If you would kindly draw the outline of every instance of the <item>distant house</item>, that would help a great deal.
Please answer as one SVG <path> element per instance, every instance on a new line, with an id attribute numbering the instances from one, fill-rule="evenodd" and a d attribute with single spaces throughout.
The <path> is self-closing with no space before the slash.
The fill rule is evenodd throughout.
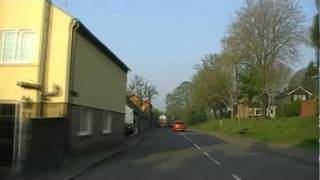
<path id="1" fill-rule="evenodd" d="M 261 117 L 262 114 L 260 106 L 262 106 L 258 103 L 256 103 L 249 105 L 248 103 L 244 102 L 240 103 L 238 108 L 239 112 L 239 117 L 242 118 L 256 118 Z M 274 119 L 276 115 L 276 106 L 269 105 L 267 109 L 267 117 Z"/>
<path id="2" fill-rule="evenodd" d="M 37 156 L 40 164 L 50 159 L 58 159 L 62 156 L 69 157 L 93 151 L 97 151 L 113 147 L 118 144 L 122 144 L 124 139 L 124 127 L 126 96 L 127 73 L 129 69 L 125 64 L 78 20 L 52 4 L 46 0 L 0 0 L 0 7 L 0 112 L 0 129 L 6 128 L 5 132 L 1 130 L 0 135 L 0 146 L 0 161 L 8 160 L 7 164 L 12 165 L 12 161 L 16 163 L 29 161 L 30 165 L 35 164 L 33 156 Z M 63 151 L 58 157 L 53 154 L 59 151 Z M 43 138 L 38 143 L 37 138 Z M 47 131 L 42 130 L 48 127 Z"/>
<path id="3" fill-rule="evenodd" d="M 127 112 L 131 114 L 131 112 L 133 116 L 129 116 L 128 114 L 126 121 L 126 125 L 129 125 L 133 123 L 135 127 L 137 127 L 139 132 L 145 131 L 151 127 L 152 123 L 152 104 L 148 101 L 144 100 L 137 95 L 132 93 L 130 93 L 127 98 Z"/>
<path id="4" fill-rule="evenodd" d="M 312 93 L 305 89 L 301 86 L 299 86 L 295 88 L 290 90 L 286 90 L 280 93 L 276 96 L 275 96 L 274 100 L 276 105 L 278 106 L 282 104 L 288 104 L 292 102 L 300 100 L 300 101 L 304 101 L 307 100 L 312 99 L 313 95 Z"/>

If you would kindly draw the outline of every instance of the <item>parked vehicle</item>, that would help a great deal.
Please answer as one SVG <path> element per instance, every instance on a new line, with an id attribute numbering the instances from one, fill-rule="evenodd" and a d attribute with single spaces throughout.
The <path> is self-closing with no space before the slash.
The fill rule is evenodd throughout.
<path id="1" fill-rule="evenodd" d="M 174 131 L 172 132 L 185 132 L 186 130 L 186 126 L 185 122 L 181 121 L 175 121 L 173 124 L 172 130 Z"/>

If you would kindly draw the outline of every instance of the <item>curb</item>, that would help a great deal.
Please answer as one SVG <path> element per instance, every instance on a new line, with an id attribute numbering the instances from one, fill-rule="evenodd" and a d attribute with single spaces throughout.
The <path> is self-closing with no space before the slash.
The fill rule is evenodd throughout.
<path id="1" fill-rule="evenodd" d="M 146 134 L 141 136 L 142 137 L 138 137 L 139 139 L 134 143 L 130 145 L 126 146 L 125 146 L 114 152 L 98 160 L 94 163 L 93 163 L 89 166 L 78 172 L 73 175 L 63 178 L 66 180 L 73 180 L 78 177 L 79 177 L 87 172 L 92 169 L 96 167 L 105 161 L 112 157 L 122 153 L 126 152 L 128 149 L 133 148 L 136 146 L 148 137 L 149 137 L 149 133 L 147 132 Z"/>

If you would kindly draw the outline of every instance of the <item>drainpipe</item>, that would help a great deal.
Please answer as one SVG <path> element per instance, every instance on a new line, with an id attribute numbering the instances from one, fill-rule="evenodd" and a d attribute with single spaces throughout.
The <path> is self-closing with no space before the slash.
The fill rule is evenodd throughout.
<path id="1" fill-rule="evenodd" d="M 71 92 L 73 90 L 74 74 L 75 54 L 76 33 L 79 26 L 79 24 L 77 20 L 73 19 L 70 24 L 70 30 L 71 28 L 69 44 L 70 50 L 68 51 L 69 65 L 69 76 L 68 74 L 69 81 L 66 85 L 67 88 L 68 86 L 67 99 L 67 103 L 66 107 L 67 113 L 66 115 L 67 119 L 65 122 L 65 146 L 64 144 L 65 152 L 65 163 L 70 161 L 71 151 L 71 128 L 72 114 L 71 112 L 72 110 L 69 104 L 72 104 L 72 100 L 73 96 Z"/>
<path id="2" fill-rule="evenodd" d="M 69 52 L 70 53 L 69 56 L 70 59 L 68 60 L 70 61 L 69 68 L 69 75 L 68 92 L 68 103 L 72 103 L 73 95 L 71 92 L 73 91 L 74 78 L 74 74 L 75 56 L 75 51 L 76 37 L 76 33 L 80 25 L 79 24 L 77 19 L 73 19 L 71 23 L 71 38 L 70 45 L 69 45 L 71 48 Z"/>
<path id="3" fill-rule="evenodd" d="M 47 57 L 48 43 L 49 31 L 50 27 L 51 7 L 51 0 L 44 0 L 43 19 L 42 35 L 41 40 L 42 40 L 41 44 L 41 48 L 39 65 L 38 82 L 39 82 L 41 87 L 42 87 L 41 91 L 38 92 L 38 99 L 40 102 L 40 108 L 39 113 L 40 117 L 43 116 L 44 112 L 44 106 L 45 92 L 46 86 L 45 88 L 46 78 L 46 67 Z"/>

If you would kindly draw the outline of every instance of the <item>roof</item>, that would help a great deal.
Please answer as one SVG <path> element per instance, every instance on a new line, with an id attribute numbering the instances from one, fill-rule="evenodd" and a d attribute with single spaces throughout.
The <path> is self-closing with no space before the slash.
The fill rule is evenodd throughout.
<path id="1" fill-rule="evenodd" d="M 306 92 L 307 94 L 311 95 L 313 94 L 302 87 L 300 86 L 298 87 L 293 90 L 292 90 L 286 94 L 289 95 L 293 93 L 299 89 L 300 89 Z"/>
<path id="2" fill-rule="evenodd" d="M 140 115 L 146 116 L 146 115 L 137 105 L 132 102 L 128 96 L 127 95 L 126 104 L 129 108 L 130 108 L 134 110 L 134 112 L 138 113 Z"/>
<path id="3" fill-rule="evenodd" d="M 118 65 L 121 69 L 127 73 L 131 69 L 119 58 L 104 44 L 91 32 L 90 31 L 81 21 L 70 14 L 57 6 L 55 4 L 51 3 L 54 7 L 58 9 L 65 14 L 71 17 L 79 26 L 78 31 L 84 36 L 94 45 L 102 52 L 107 56 L 110 57 L 113 62 Z"/>
<path id="4" fill-rule="evenodd" d="M 312 79 L 316 79 L 320 77 L 319 76 L 320 74 L 315 74 L 317 75 L 312 76 Z"/>
<path id="5" fill-rule="evenodd" d="M 291 95 L 291 94 L 300 89 L 302 90 L 311 96 L 313 95 L 312 93 L 305 89 L 301 86 L 296 87 L 295 89 L 287 90 L 286 91 L 281 93 L 274 98 L 277 99 Z"/>

